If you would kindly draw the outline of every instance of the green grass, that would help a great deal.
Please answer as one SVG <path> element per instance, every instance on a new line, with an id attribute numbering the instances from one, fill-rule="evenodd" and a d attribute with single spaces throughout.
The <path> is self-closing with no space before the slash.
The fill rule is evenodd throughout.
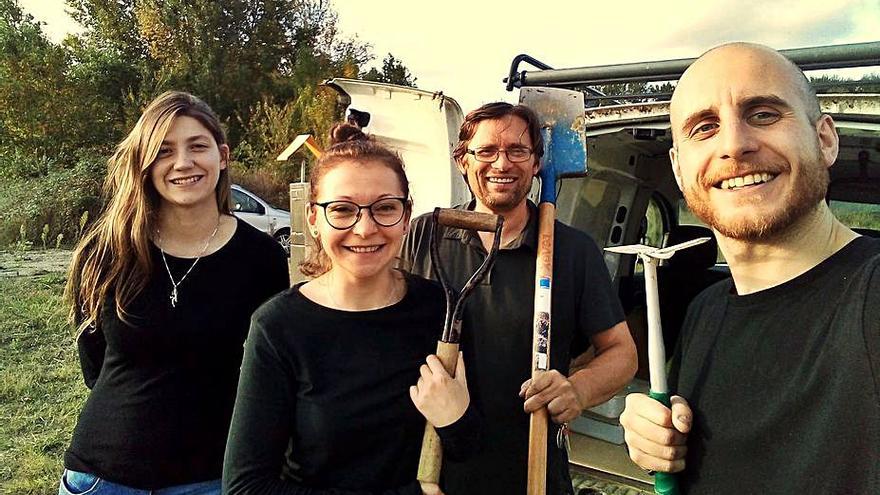
<path id="1" fill-rule="evenodd" d="M 64 279 L 59 273 L 36 277 L 0 278 L 0 494 L 57 494 L 57 483 L 62 470 L 62 459 L 79 412 L 88 392 L 82 381 L 72 330 L 66 323 L 61 301 Z"/>

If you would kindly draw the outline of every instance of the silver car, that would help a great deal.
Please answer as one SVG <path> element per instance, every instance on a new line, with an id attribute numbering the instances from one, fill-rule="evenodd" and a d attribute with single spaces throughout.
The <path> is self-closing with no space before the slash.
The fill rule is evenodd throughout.
<path id="1" fill-rule="evenodd" d="M 289 254 L 290 230 L 290 211 L 274 208 L 264 200 L 253 193 L 236 184 L 232 184 L 232 207 L 234 215 L 261 231 L 265 232 L 277 240 Z"/>

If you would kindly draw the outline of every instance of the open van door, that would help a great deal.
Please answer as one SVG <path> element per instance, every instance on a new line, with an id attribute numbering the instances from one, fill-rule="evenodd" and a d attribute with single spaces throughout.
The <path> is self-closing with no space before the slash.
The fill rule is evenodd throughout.
<path id="1" fill-rule="evenodd" d="M 335 78 L 324 83 L 337 91 L 347 106 L 346 117 L 361 126 L 366 133 L 399 153 L 403 159 L 410 184 L 414 216 L 431 211 L 438 206 L 447 207 L 470 200 L 470 194 L 451 157 L 453 148 L 457 142 L 457 134 L 464 117 L 458 103 L 441 92 L 432 92 L 415 88 L 359 80 Z"/>

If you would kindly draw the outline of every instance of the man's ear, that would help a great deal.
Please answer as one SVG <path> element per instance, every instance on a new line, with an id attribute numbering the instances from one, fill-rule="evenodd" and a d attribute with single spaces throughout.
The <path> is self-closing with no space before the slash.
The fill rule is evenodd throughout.
<path id="1" fill-rule="evenodd" d="M 839 150 L 839 137 L 832 117 L 823 113 L 816 123 L 816 130 L 820 151 L 822 155 L 825 166 L 830 167 L 836 162 Z"/>
<path id="2" fill-rule="evenodd" d="M 469 181 L 467 173 L 467 157 L 463 156 L 458 160 L 456 160 L 456 165 L 461 175 L 463 180 L 471 193 L 473 199 L 473 189 Z"/>
<path id="3" fill-rule="evenodd" d="M 678 153 L 677 149 L 674 145 L 669 151 L 669 155 L 671 163 L 673 173 L 677 184 L 680 190 L 684 191 L 683 183 L 680 170 L 680 165 L 678 161 Z"/>
<path id="4" fill-rule="evenodd" d="M 462 175 L 466 177 L 467 173 L 467 158 L 466 156 L 462 156 L 462 157 L 456 160 L 456 165 L 459 171 Z"/>

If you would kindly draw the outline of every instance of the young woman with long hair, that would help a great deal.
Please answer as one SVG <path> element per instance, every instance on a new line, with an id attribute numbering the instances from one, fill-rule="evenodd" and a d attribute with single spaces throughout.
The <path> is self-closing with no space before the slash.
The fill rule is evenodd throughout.
<path id="1" fill-rule="evenodd" d="M 219 494 L 223 454 L 250 316 L 260 304 L 289 285 L 285 253 L 273 239 L 230 215 L 229 147 L 216 115 L 202 100 L 183 92 L 168 92 L 153 100 L 110 159 L 105 187 L 107 206 L 75 250 L 64 295 L 75 328 L 84 381 L 91 391 L 81 413 L 64 459 L 65 471 L 58 490 L 61 495 L 142 494 Z"/>
<path id="2" fill-rule="evenodd" d="M 463 459 L 479 437 L 478 421 L 470 404 L 462 360 L 453 380 L 432 353 L 442 329 L 445 308 L 443 291 L 435 283 L 393 269 L 412 213 L 408 183 L 400 157 L 349 124 L 339 124 L 332 131 L 332 144 L 312 169 L 308 222 L 316 242 L 310 258 L 300 266 L 302 272 L 314 278 L 273 298 L 255 313 L 247 343 L 224 467 L 224 494 L 441 494 L 437 485 L 419 483 L 415 477 L 426 417 L 437 428 L 447 457 Z"/>

